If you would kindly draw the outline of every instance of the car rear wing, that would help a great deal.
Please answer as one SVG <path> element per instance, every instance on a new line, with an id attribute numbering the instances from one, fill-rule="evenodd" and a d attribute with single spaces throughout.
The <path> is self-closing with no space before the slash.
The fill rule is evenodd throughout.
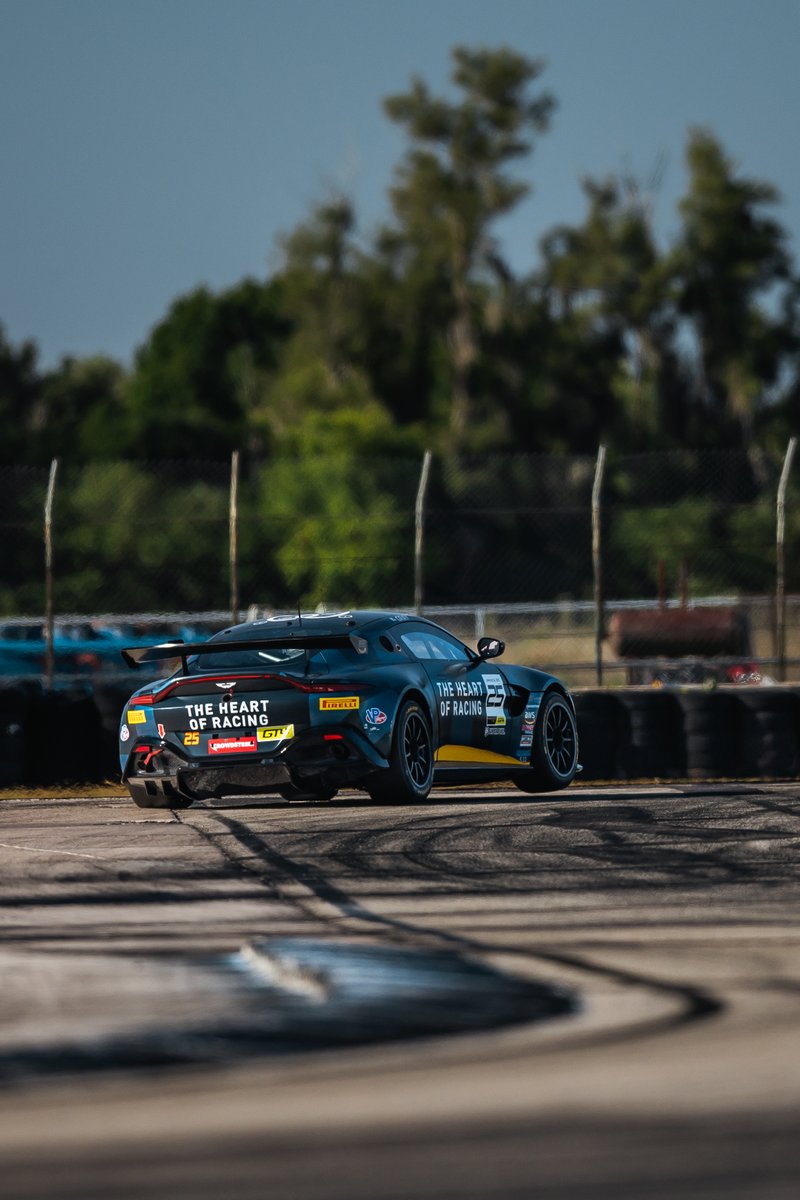
<path id="1" fill-rule="evenodd" d="M 132 668 L 145 664 L 179 659 L 186 673 L 188 658 L 202 655 L 239 653 L 271 649 L 284 649 L 295 648 L 311 650 L 330 649 L 354 649 L 359 653 L 365 653 L 368 645 L 366 639 L 356 635 L 312 635 L 301 632 L 296 633 L 288 632 L 277 637 L 243 640 L 191 643 L 178 640 L 145 647 L 133 647 L 122 649 L 121 654 L 127 665 Z"/>

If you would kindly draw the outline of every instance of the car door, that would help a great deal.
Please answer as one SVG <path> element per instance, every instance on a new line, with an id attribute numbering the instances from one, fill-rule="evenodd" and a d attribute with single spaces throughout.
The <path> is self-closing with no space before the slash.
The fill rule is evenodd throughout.
<path id="1" fill-rule="evenodd" d="M 436 762 L 442 765 L 477 765 L 511 761 L 518 762 L 516 752 L 519 745 L 519 718 L 512 715 L 509 704 L 510 688 L 502 671 L 496 663 L 479 659 L 457 639 L 443 631 L 429 629 L 421 625 L 407 627 L 400 636 L 405 647 L 421 664 L 429 677 L 436 699 L 439 728 L 439 745 L 436 752 Z"/>

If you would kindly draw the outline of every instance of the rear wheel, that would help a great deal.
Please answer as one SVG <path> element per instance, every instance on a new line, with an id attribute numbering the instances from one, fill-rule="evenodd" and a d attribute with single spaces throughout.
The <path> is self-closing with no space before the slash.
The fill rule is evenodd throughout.
<path id="1" fill-rule="evenodd" d="M 374 800 L 384 803 L 413 803 L 426 800 L 431 788 L 433 779 L 433 749 L 429 723 L 423 708 L 416 701 L 407 701 L 401 708 L 395 723 L 389 767 L 370 779 L 367 789 Z"/>
<path id="2" fill-rule="evenodd" d="M 566 787 L 574 777 L 577 769 L 578 751 L 578 739 L 576 717 L 566 697 L 560 690 L 547 693 L 538 712 L 534 731 L 530 771 L 524 776 L 517 776 L 514 781 L 519 790 L 529 793 L 551 792 Z"/>

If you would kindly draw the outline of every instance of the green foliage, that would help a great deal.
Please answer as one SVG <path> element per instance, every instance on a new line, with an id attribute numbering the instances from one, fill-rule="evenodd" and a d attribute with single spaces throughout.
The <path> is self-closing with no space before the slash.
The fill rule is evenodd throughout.
<path id="1" fill-rule="evenodd" d="M 371 394 L 365 377 L 352 370 L 337 378 L 321 358 L 306 358 L 301 344 L 294 344 L 288 351 L 284 368 L 268 393 L 266 415 L 278 453 L 262 474 L 262 512 L 265 525 L 282 529 L 276 560 L 285 590 L 303 604 L 373 602 L 379 597 L 389 597 L 407 569 L 408 516 L 397 512 L 395 494 L 382 486 L 379 468 L 380 456 L 399 447 L 392 418 Z M 405 444 L 410 452 L 414 436 L 406 435 Z"/>
<path id="2" fill-rule="evenodd" d="M 691 319 L 698 341 L 704 400 L 716 413 L 723 432 L 745 444 L 751 439 L 756 415 L 769 401 L 770 390 L 786 362 L 786 356 L 800 349 L 796 287 L 785 286 L 792 273 L 785 230 L 763 210 L 778 203 L 777 191 L 768 184 L 738 176 L 715 136 L 705 130 L 694 130 L 686 150 L 690 176 L 689 190 L 680 205 L 682 230 L 671 259 L 680 281 L 679 309 L 683 315 Z M 784 294 L 784 309 L 777 317 L 769 316 L 764 305 L 771 297 L 773 304 L 776 290 Z"/>
<path id="3" fill-rule="evenodd" d="M 451 311 L 447 332 L 451 384 L 448 435 L 457 448 L 471 441 L 475 384 L 474 374 L 480 352 L 480 326 L 476 311 L 475 286 L 488 266 L 497 262 L 497 248 L 491 236 L 492 222 L 512 209 L 529 190 L 528 184 L 509 175 L 504 167 L 532 150 L 531 134 L 545 132 L 555 102 L 547 93 L 531 94 L 529 90 L 542 71 L 542 63 L 528 60 L 507 48 L 490 51 L 457 47 L 453 52 L 453 82 L 461 91 L 461 101 L 455 104 L 431 95 L 424 82 L 416 78 L 409 92 L 389 97 L 383 103 L 388 116 L 405 128 L 412 146 L 397 172 L 391 197 L 398 224 L 397 237 L 409 247 L 411 256 L 427 264 L 422 273 L 437 278 L 448 293 Z"/>
<path id="4" fill-rule="evenodd" d="M 165 594 L 170 596 L 169 608 L 198 609 L 223 608 L 228 604 L 227 573 L 228 489 L 199 481 L 170 483 L 163 475 L 128 462 L 90 465 L 72 477 L 68 472 L 61 485 L 56 516 L 58 556 L 58 607 L 63 611 L 163 611 Z"/>
<path id="5" fill-rule="evenodd" d="M 430 447 L 442 462 L 462 453 L 593 454 L 602 440 L 618 455 L 666 449 L 764 446 L 777 455 L 796 431 L 800 397 L 800 286 L 770 184 L 742 176 L 711 132 L 695 129 L 686 145 L 689 180 L 673 244 L 659 246 L 650 220 L 657 177 L 644 186 L 624 175 L 584 181 L 585 216 L 544 234 L 538 260 L 515 274 L 500 256 L 495 228 L 531 189 L 529 161 L 537 139 L 547 131 L 556 103 L 539 85 L 544 65 L 513 50 L 455 47 L 450 92 L 437 97 L 419 77 L 385 101 L 385 113 L 408 137 L 390 187 L 392 222 L 367 239 L 359 231 L 355 201 L 338 194 L 326 198 L 281 239 L 279 268 L 266 281 L 246 280 L 217 294 L 204 286 L 176 299 L 139 348 L 131 372 L 106 358 L 66 359 L 53 371 L 40 371 L 34 343 L 11 346 L 0 326 L 0 464 L 89 464 L 80 479 L 67 473 L 59 497 L 59 607 L 160 608 L 162 595 L 189 608 L 224 607 L 227 601 L 227 464 L 234 449 L 243 451 L 241 512 L 242 590 L 265 604 L 411 601 L 413 492 L 422 451 Z M 698 480 L 694 464 L 670 460 L 666 469 L 686 490 L 655 506 L 664 479 L 655 460 L 637 475 L 616 471 L 610 536 L 616 594 L 653 594 L 659 557 L 673 577 L 684 560 L 698 592 L 723 586 L 764 589 L 771 569 L 770 514 L 753 456 L 744 478 Z M 440 600 L 524 586 L 529 597 L 587 593 L 581 525 L 539 521 L 515 467 L 502 481 L 531 519 L 522 522 L 494 509 L 495 468 L 473 462 L 451 470 L 438 484 L 439 530 L 430 542 Z M 28 511 L 8 523 L 11 554 L 0 604 L 40 607 L 39 494 Z M 189 484 L 141 463 L 186 459 L 213 463 Z M 466 493 L 480 498 L 481 517 L 457 516 Z M 18 548 L 27 521 L 36 532 L 35 548 Z M 484 583 L 490 559 L 505 564 Z"/>
<path id="6" fill-rule="evenodd" d="M 37 408 L 40 391 L 40 378 L 37 368 L 38 350 L 32 341 L 26 341 L 19 347 L 13 347 L 7 339 L 2 324 L 0 324 L 0 427 L 4 431 L 0 450 L 0 464 L 11 465 L 24 462 L 31 464 L 41 460 L 36 443 L 36 434 L 41 415 Z"/>
<path id="7" fill-rule="evenodd" d="M 249 407 L 259 386 L 252 376 L 273 369 L 280 349 L 290 330 L 290 323 L 281 307 L 281 289 L 278 282 L 262 285 L 249 280 L 217 297 L 202 287 L 175 302 L 164 320 L 154 330 L 147 344 L 137 354 L 135 367 L 124 396 L 131 454 L 150 459 L 228 457 L 232 450 L 249 444 Z"/>

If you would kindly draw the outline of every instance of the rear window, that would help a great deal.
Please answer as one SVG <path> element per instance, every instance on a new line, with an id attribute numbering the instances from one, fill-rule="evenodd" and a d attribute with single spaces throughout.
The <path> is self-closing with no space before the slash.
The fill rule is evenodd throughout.
<path id="1" fill-rule="evenodd" d="M 310 650 L 299 647 L 266 646 L 257 650 L 233 651 L 232 642 L 225 646 L 221 645 L 219 653 L 205 654 L 189 660 L 190 673 L 216 672 L 232 670 L 261 669 L 295 670 L 300 673 L 325 674 L 339 670 L 350 669 L 363 662 L 367 656 L 357 653 L 355 649 L 330 648 Z"/>

